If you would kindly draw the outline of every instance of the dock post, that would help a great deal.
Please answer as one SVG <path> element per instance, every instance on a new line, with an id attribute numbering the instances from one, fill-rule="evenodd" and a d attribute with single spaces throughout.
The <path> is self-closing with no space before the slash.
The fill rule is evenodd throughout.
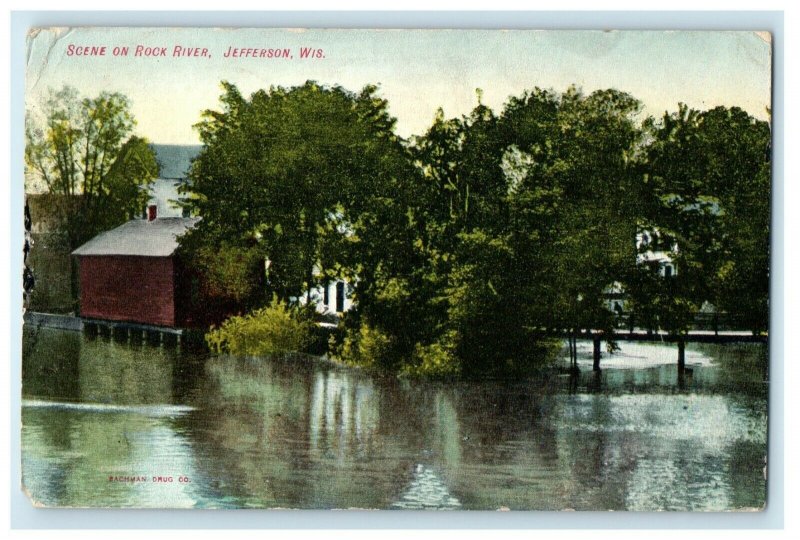
<path id="1" fill-rule="evenodd" d="M 600 335 L 596 333 L 593 337 L 593 371 L 600 371 L 601 347 L 600 348 L 601 342 Z"/>
<path id="2" fill-rule="evenodd" d="M 96 338 L 99 332 L 99 328 L 97 324 L 92 322 L 84 322 L 83 327 L 84 333 L 91 338 Z"/>
<path id="3" fill-rule="evenodd" d="M 685 369 L 685 342 L 682 338 L 678 338 L 678 366 L 679 372 L 683 372 Z"/>

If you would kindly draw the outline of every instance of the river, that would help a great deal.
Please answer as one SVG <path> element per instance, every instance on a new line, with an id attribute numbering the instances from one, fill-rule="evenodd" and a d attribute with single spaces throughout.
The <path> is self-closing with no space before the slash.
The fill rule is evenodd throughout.
<path id="1" fill-rule="evenodd" d="M 620 354 L 604 355 L 602 372 L 591 372 L 591 343 L 579 343 L 581 373 L 576 377 L 556 374 L 532 380 L 433 383 L 380 377 L 311 360 L 240 359 L 214 356 L 200 351 L 94 337 L 64 330 L 25 328 L 23 348 L 22 429 L 22 471 L 25 488 L 37 505 L 70 507 L 479 509 L 544 510 L 691 510 L 710 511 L 763 508 L 766 502 L 767 406 L 767 354 L 764 345 L 687 346 L 687 375 L 679 376 L 674 345 L 622 343 Z"/>

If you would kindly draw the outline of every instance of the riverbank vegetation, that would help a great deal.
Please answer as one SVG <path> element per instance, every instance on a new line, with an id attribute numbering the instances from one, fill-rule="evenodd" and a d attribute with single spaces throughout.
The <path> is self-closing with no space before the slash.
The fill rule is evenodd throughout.
<path id="1" fill-rule="evenodd" d="M 233 316 L 224 321 L 219 328 L 212 328 L 206 335 L 206 341 L 211 350 L 217 353 L 226 353 L 239 356 L 271 356 L 303 351 L 311 342 L 312 331 L 310 322 L 299 314 L 299 310 L 291 308 L 274 297 L 272 302 L 268 305 L 242 316 Z"/>
<path id="2" fill-rule="evenodd" d="M 769 275 L 770 125 L 735 107 L 696 111 L 682 105 L 659 118 L 643 116 L 641 103 L 629 94 L 611 89 L 586 94 L 573 86 L 561 92 L 536 88 L 509 99 L 499 112 L 485 106 L 478 92 L 476 107 L 464 117 L 448 118 L 440 109 L 426 133 L 404 140 L 396 134 L 388 103 L 373 85 L 356 92 L 309 82 L 294 88 L 273 87 L 244 97 L 233 84 L 224 83 L 220 110 L 207 111 L 197 126 L 204 146 L 193 165 L 183 204 L 203 221 L 182 241 L 186 251 L 209 254 L 223 250 L 225 257 L 204 257 L 220 298 L 255 311 L 253 315 L 232 319 L 210 334 L 213 346 L 252 355 L 258 344 L 238 349 L 239 328 L 265 326 L 264 317 L 281 321 L 281 347 L 303 343 L 293 329 L 305 325 L 281 310 L 310 296 L 310 290 L 333 279 L 346 279 L 353 287 L 354 308 L 342 316 L 328 353 L 346 363 L 412 376 L 477 377 L 523 372 L 551 358 L 552 345 L 543 337 L 548 330 L 575 331 L 588 328 L 611 332 L 623 321 L 677 333 L 687 330 L 700 309 L 724 310 L 751 331 L 767 330 Z M 266 261 L 262 286 L 251 288 L 223 277 L 235 252 L 241 260 Z M 609 304 L 609 290 L 625 291 L 625 313 Z M 665 253 L 675 270 L 666 273 L 661 260 L 646 254 Z M 257 310 L 272 294 L 276 298 L 266 312 Z"/>

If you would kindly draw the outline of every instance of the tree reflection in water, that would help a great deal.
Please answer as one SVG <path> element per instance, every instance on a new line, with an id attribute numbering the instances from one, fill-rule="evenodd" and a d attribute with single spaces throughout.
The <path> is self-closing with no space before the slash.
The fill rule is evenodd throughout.
<path id="1" fill-rule="evenodd" d="M 248 359 L 206 356 L 203 352 L 81 336 L 75 333 L 42 329 L 34 334 L 27 329 L 23 367 L 23 471 L 26 487 L 41 504 L 68 506 L 333 508 L 604 509 L 680 509 L 721 510 L 764 506 L 766 487 L 763 472 L 766 451 L 767 397 L 763 351 L 733 348 L 701 351 L 711 359 L 694 368 L 693 376 L 678 387 L 676 367 L 668 363 L 649 368 L 582 371 L 578 376 L 534 380 L 439 383 L 382 378 L 309 359 Z M 109 482 L 108 476 L 140 475 L 190 476 L 191 483 Z"/>

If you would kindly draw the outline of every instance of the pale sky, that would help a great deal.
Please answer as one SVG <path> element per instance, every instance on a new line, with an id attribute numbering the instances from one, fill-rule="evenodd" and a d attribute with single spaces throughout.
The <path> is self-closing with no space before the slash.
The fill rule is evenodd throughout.
<path id="1" fill-rule="evenodd" d="M 483 103 L 499 111 L 508 98 L 536 86 L 562 91 L 574 83 L 587 93 L 600 88 L 614 88 L 630 93 L 644 103 L 644 113 L 654 115 L 676 110 L 679 101 L 702 110 L 720 105 L 740 107 L 764 120 L 771 102 L 771 49 L 768 36 L 751 32 L 650 31 L 398 30 L 330 30 L 79 28 L 42 31 L 28 41 L 26 107 L 36 109 L 49 91 L 71 84 L 84 96 L 93 96 L 104 90 L 121 92 L 131 98 L 138 134 L 156 143 L 196 144 L 200 141 L 192 125 L 199 121 L 201 110 L 219 108 L 220 80 L 230 80 L 245 94 L 273 85 L 294 86 L 311 79 L 357 91 L 367 84 L 379 84 L 381 96 L 388 100 L 401 137 L 425 133 L 440 106 L 448 118 L 468 113 L 477 103 L 475 88 L 483 89 Z M 292 59 L 224 57 L 229 48 L 290 49 Z M 67 56 L 69 46 L 106 46 L 105 56 Z M 207 48 L 209 57 L 172 57 L 175 46 Z M 134 57 L 137 45 L 166 49 L 166 58 Z M 322 48 L 325 58 L 300 59 L 300 47 Z M 129 47 L 129 56 L 113 56 L 113 47 Z"/>

